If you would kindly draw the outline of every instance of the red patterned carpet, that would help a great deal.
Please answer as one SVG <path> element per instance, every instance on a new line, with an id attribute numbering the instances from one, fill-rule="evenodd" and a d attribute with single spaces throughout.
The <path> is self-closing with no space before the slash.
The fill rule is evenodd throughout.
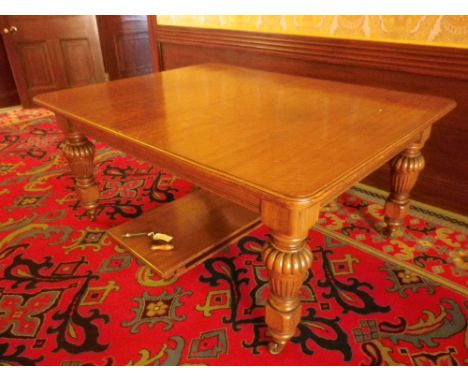
<path id="1" fill-rule="evenodd" d="M 77 202 L 71 176 L 59 150 L 63 140 L 52 116 L 39 109 L 28 112 L 21 111 L 0 115 L 0 363 L 15 365 L 462 365 L 468 365 L 467 298 L 467 218 L 416 203 L 405 223 L 405 234 L 391 240 L 384 239 L 374 228 L 382 216 L 383 193 L 361 186 L 352 189 L 322 211 L 319 223 L 309 236 L 315 259 L 313 268 L 303 288 L 303 316 L 296 335 L 279 357 L 268 354 L 263 315 L 265 300 L 268 293 L 266 274 L 258 252 L 268 232 L 262 227 L 184 275 L 165 282 L 137 261 L 106 235 L 106 229 L 190 193 L 194 186 L 149 164 L 97 143 L 97 168 L 102 198 L 96 223 L 90 222 Z"/>

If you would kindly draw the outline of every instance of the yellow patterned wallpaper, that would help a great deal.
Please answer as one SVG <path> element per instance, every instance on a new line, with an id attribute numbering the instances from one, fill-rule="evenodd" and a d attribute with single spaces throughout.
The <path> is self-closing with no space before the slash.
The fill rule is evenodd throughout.
<path id="1" fill-rule="evenodd" d="M 249 31 L 328 37 L 360 39 L 376 41 L 382 41 L 468 48 L 468 16 L 352 16 L 348 15 L 344 16 L 270 16 L 262 15 L 240 16 L 226 15 L 222 16 L 157 16 L 157 24 Z"/>

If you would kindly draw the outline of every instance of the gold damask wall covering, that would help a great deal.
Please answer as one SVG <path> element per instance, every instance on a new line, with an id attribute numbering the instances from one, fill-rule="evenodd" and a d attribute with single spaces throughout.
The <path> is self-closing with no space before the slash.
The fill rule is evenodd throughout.
<path id="1" fill-rule="evenodd" d="M 346 38 L 430 45 L 437 45 L 468 48 L 468 16 L 315 16 L 267 16 L 263 15 L 247 16 L 225 16 L 157 16 L 158 24 L 167 25 L 223 29 L 275 33 L 342 38 Z"/>

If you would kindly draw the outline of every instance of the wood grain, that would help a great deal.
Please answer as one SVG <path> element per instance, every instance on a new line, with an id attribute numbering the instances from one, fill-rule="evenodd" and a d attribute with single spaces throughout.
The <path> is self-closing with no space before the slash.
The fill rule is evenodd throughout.
<path id="1" fill-rule="evenodd" d="M 181 199 L 153 210 L 135 219 L 108 230 L 108 234 L 142 260 L 164 278 L 169 278 L 175 275 L 180 275 L 217 253 L 223 248 L 260 224 L 258 215 L 203 190 L 194 192 Z M 175 249 L 169 251 L 154 251 L 150 249 L 151 241 L 149 237 L 122 238 L 124 233 L 148 232 L 152 231 L 164 233 L 173 237 L 172 243 Z"/>
<path id="2" fill-rule="evenodd" d="M 160 44 L 160 50 L 162 54 L 163 70 L 174 66 L 173 57 L 170 61 L 165 57 L 166 49 L 170 44 L 191 47 L 200 47 L 218 50 L 219 57 L 229 54 L 232 50 L 247 51 L 296 60 L 326 63 L 327 64 L 365 67 L 371 69 L 381 69 L 448 78 L 468 80 L 468 66 L 466 49 L 380 42 L 365 41 L 348 39 L 285 35 L 264 33 L 168 26 L 157 25 L 154 32 L 156 41 Z M 234 55 L 233 60 L 240 58 Z M 278 65 L 273 61 L 272 66 Z M 180 59 L 185 59 L 181 54 Z"/>
<path id="3" fill-rule="evenodd" d="M 96 16 L 99 31 L 99 35 L 104 63 L 105 68 L 110 80 L 125 78 L 148 73 L 152 71 L 151 52 L 149 41 L 147 18 L 146 16 L 137 15 L 115 16 L 108 15 L 104 16 Z"/>
<path id="4" fill-rule="evenodd" d="M 153 50 L 159 57 L 159 68 L 169 69 L 208 62 L 216 62 L 316 78 L 447 97 L 456 100 L 458 107 L 434 126 L 431 139 L 425 146 L 424 154 L 427 164 L 411 196 L 417 200 L 468 215 L 468 205 L 465 191 L 468 187 L 468 178 L 466 174 L 468 159 L 465 154 L 468 137 L 468 85 L 468 51 L 464 49 L 338 39 L 218 30 L 197 28 L 170 27 L 154 25 L 152 39 L 156 41 Z M 384 166 L 363 181 L 382 189 L 389 189 L 390 167 Z"/>
<path id="5" fill-rule="evenodd" d="M 168 156 L 174 161 L 203 169 L 207 173 L 216 172 L 219 176 L 234 184 L 242 183 L 250 192 L 267 197 L 309 204 L 327 202 L 402 150 L 413 136 L 429 126 L 453 108 L 455 103 L 447 99 L 392 91 L 213 64 L 198 66 L 113 82 L 40 95 L 35 98 L 37 103 L 105 135 L 124 137 L 129 151 L 133 146 L 137 153 L 144 147 L 158 155 Z"/>

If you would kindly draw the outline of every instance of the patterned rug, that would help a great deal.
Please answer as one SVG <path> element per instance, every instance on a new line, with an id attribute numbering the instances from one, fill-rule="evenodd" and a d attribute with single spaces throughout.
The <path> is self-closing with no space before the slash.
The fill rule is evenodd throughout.
<path id="1" fill-rule="evenodd" d="M 303 316 L 295 336 L 279 357 L 268 354 L 263 312 L 268 292 L 267 276 L 260 257 L 260 249 L 268 233 L 264 227 L 257 229 L 186 274 L 170 280 L 163 280 L 117 245 L 105 232 L 108 228 L 183 196 L 195 189 L 192 184 L 98 142 L 96 157 L 101 196 L 97 222 L 90 222 L 79 205 L 68 168 L 60 152 L 63 138 L 49 112 L 36 110 L 0 114 L 0 363 L 15 365 L 468 365 L 467 298 L 467 218 L 415 203 L 405 223 L 405 233 L 388 241 L 375 230 L 381 220 L 384 195 L 381 191 L 359 185 L 322 210 L 319 223 L 310 234 L 310 245 L 314 254 L 314 265 L 303 287 Z"/>

